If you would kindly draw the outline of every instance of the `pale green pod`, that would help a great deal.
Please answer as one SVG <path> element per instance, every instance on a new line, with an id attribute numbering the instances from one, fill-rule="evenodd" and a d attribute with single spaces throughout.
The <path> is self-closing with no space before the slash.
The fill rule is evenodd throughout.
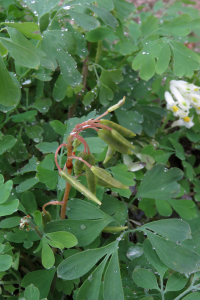
<path id="1" fill-rule="evenodd" d="M 94 174 L 87 165 L 85 165 L 86 175 L 87 182 L 88 188 L 95 196 L 96 194 L 96 184 L 97 184 L 96 180 L 96 176 Z M 94 164 L 95 166 L 95 157 L 90 153 L 91 154 L 87 154 L 87 158 L 85 159 L 89 164 L 93 166 Z"/>
<path id="2" fill-rule="evenodd" d="M 85 164 L 83 164 L 85 163 L 79 160 L 77 158 L 74 164 L 74 171 L 75 175 L 81 174 L 82 171 Z M 87 156 L 87 154 L 82 151 L 82 152 L 79 153 L 77 157 L 79 157 L 83 159 L 84 160 L 86 160 Z"/>
<path id="3" fill-rule="evenodd" d="M 108 146 L 108 148 L 105 159 L 104 158 L 103 164 L 104 164 L 110 160 L 114 154 L 115 153 L 115 149 L 110 146 Z"/>
<path id="4" fill-rule="evenodd" d="M 87 198 L 92 201 L 100 205 L 101 205 L 101 203 L 95 195 L 83 185 L 72 176 L 66 172 L 62 171 L 59 171 L 60 176 L 66 180 L 70 185 L 76 189 L 81 193 Z"/>
<path id="5" fill-rule="evenodd" d="M 106 143 L 114 149 L 119 152 L 123 154 L 133 154 L 131 150 L 126 146 L 114 137 L 109 131 L 102 129 L 101 128 L 98 132 L 99 137 Z"/>
<path id="6" fill-rule="evenodd" d="M 100 125 L 101 124 L 105 125 L 115 130 L 121 134 L 122 135 L 129 138 L 132 138 L 136 136 L 136 134 L 131 131 L 132 130 L 127 129 L 124 127 L 111 121 L 103 119 L 101 119 L 100 121 Z"/>
<path id="7" fill-rule="evenodd" d="M 72 144 L 72 145 L 74 149 L 73 150 L 75 153 L 78 147 L 81 143 L 81 141 L 79 139 L 75 138 Z"/>
<path id="8" fill-rule="evenodd" d="M 91 169 L 92 172 L 98 177 L 109 184 L 109 186 L 110 186 L 121 189 L 130 189 L 128 188 L 130 187 L 126 186 L 119 181 L 115 179 L 106 171 L 105 170 L 95 166 L 92 166 Z"/>
<path id="9" fill-rule="evenodd" d="M 135 148 L 128 140 L 123 137 L 120 133 L 113 129 L 111 132 L 111 133 L 113 136 L 115 138 L 126 146 L 130 148 L 135 149 Z"/>
<path id="10" fill-rule="evenodd" d="M 103 230 L 103 232 L 113 233 L 117 233 L 125 230 L 129 228 L 126 226 L 121 226 L 119 227 L 105 227 Z"/>
<path id="11" fill-rule="evenodd" d="M 118 102 L 118 103 L 114 105 L 107 109 L 109 110 L 106 111 L 111 112 L 117 109 L 123 105 L 124 105 L 125 101 L 125 97 L 123 97 L 123 99 Z"/>

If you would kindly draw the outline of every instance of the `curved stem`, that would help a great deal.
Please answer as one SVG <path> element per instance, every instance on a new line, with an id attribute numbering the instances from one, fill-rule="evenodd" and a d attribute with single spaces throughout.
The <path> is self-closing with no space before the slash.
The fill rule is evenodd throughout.
<path id="1" fill-rule="evenodd" d="M 56 201 L 51 201 L 44 204 L 42 208 L 43 212 L 46 213 L 45 207 L 49 205 L 63 205 L 63 202 L 55 200 Z"/>
<path id="2" fill-rule="evenodd" d="M 72 136 L 73 136 L 80 140 L 84 146 L 84 153 L 86 153 L 86 149 L 88 149 L 88 154 L 90 154 L 90 151 L 89 146 L 85 140 L 84 138 L 79 135 L 75 133 L 73 133 Z"/>
<path id="3" fill-rule="evenodd" d="M 57 155 L 59 151 L 61 148 L 61 147 L 65 146 L 68 150 L 68 148 L 67 144 L 63 143 L 57 148 L 57 149 L 55 153 L 55 162 L 58 169 L 60 172 L 62 170 L 58 163 L 57 159 Z"/>
<path id="4" fill-rule="evenodd" d="M 83 164 L 86 164 L 90 169 L 91 167 L 91 165 L 86 161 L 80 157 L 72 156 L 68 158 L 72 159 L 76 159 L 81 161 L 85 163 Z"/>

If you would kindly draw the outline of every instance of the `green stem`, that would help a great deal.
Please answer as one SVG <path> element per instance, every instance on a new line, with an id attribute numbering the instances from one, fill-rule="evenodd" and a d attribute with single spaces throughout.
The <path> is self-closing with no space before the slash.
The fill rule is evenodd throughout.
<path id="1" fill-rule="evenodd" d="M 98 44 L 96 55 L 95 60 L 96 65 L 100 60 L 102 51 L 102 41 L 99 41 Z"/>
<path id="2" fill-rule="evenodd" d="M 118 69 L 125 63 L 129 56 L 133 55 L 131 54 L 129 54 L 125 56 L 117 66 L 116 69 Z"/>
<path id="3" fill-rule="evenodd" d="M 194 274 L 192 279 L 190 287 L 178 296 L 173 300 L 177 300 L 181 299 L 181 298 L 192 290 L 195 289 L 195 286 L 193 285 L 195 281 L 196 277 L 195 278 L 195 274 Z"/>
<path id="4" fill-rule="evenodd" d="M 160 291 L 162 298 L 162 300 L 165 300 L 164 291 L 163 282 L 163 278 L 164 277 L 160 276 L 161 287 Z"/>
<path id="5" fill-rule="evenodd" d="M 127 204 L 128 210 L 129 208 L 134 201 L 137 197 L 137 194 L 128 204 L 128 206 Z"/>
<path id="6" fill-rule="evenodd" d="M 14 271 L 11 267 L 9 271 L 17 280 L 18 284 L 22 283 L 21 282 L 21 277 L 16 273 L 18 272 Z"/>
<path id="7" fill-rule="evenodd" d="M 29 94 L 29 89 L 28 88 L 24 88 L 24 89 L 26 93 L 26 111 L 28 111 L 28 107 L 29 97 L 28 98 Z"/>
<path id="8" fill-rule="evenodd" d="M 165 127 L 167 124 L 170 118 L 171 114 L 172 113 L 168 113 L 161 127 L 160 126 L 159 132 L 162 132 Z"/>

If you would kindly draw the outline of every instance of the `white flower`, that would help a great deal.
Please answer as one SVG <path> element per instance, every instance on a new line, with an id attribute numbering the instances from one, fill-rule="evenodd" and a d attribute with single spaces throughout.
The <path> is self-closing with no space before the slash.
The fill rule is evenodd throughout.
<path id="1" fill-rule="evenodd" d="M 187 116 L 188 117 L 184 117 L 183 119 L 176 120 L 178 121 L 173 122 L 172 127 L 179 126 L 185 126 L 187 128 L 191 128 L 194 124 L 193 120 L 192 122 L 193 118 L 192 116 L 191 118 Z"/>
<path id="2" fill-rule="evenodd" d="M 170 83 L 171 86 L 175 86 L 180 92 L 185 93 L 198 92 L 200 91 L 200 88 L 199 87 L 194 85 L 195 84 L 191 84 L 185 81 L 179 80 L 180 81 L 172 80 Z"/>
<path id="3" fill-rule="evenodd" d="M 169 92 L 165 92 L 165 97 L 167 104 L 167 109 L 172 111 L 174 115 L 174 116 L 185 117 L 188 115 L 189 111 L 187 110 L 184 111 L 184 110 L 179 107 L 179 104 L 176 100 L 175 102 L 172 96 Z"/>
<path id="4" fill-rule="evenodd" d="M 180 92 L 175 86 L 171 85 L 170 84 L 170 89 L 172 93 L 178 102 L 178 104 L 181 109 L 189 111 L 190 107 L 191 109 L 190 102 L 190 101 L 184 98 Z"/>

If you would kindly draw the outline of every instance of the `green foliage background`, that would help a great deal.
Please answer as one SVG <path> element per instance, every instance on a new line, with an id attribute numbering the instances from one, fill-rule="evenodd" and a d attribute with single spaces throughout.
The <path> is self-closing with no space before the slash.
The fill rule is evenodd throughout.
<path id="1" fill-rule="evenodd" d="M 65 299 L 84 300 L 128 300 L 137 299 L 194 300 L 200 298 L 200 249 L 199 242 L 200 220 L 199 212 L 200 190 L 200 117 L 196 114 L 193 120 L 195 124 L 191 129 L 169 127 L 175 117 L 166 110 L 164 92 L 169 89 L 169 80 L 181 78 L 200 87 L 200 57 L 198 52 L 190 48 L 200 41 L 200 17 L 191 0 L 173 1 L 166 4 L 158 0 L 152 9 L 143 10 L 144 6 L 136 8 L 133 4 L 123 0 L 82 0 L 64 1 L 61 6 L 58 0 L 0 0 L 0 171 L 0 300 L 7 298 L 13 300 L 61 300 Z M 132 156 L 117 154 L 106 164 L 102 164 L 107 152 L 107 145 L 90 129 L 83 133 L 97 164 L 110 172 L 115 179 L 130 187 L 126 190 L 97 186 L 97 197 L 102 203 L 101 207 L 90 201 L 72 187 L 65 220 L 60 220 L 60 206 L 48 206 L 47 210 L 51 216 L 51 220 L 42 218 L 42 206 L 52 200 L 62 201 L 66 181 L 59 176 L 54 160 L 54 155 L 58 145 L 65 141 L 75 125 L 102 114 L 108 107 L 116 103 L 126 95 L 126 105 L 105 117 L 133 131 L 137 136 L 129 140 L 135 145 Z M 19 227 L 20 221 L 28 214 L 32 220 L 22 231 Z M 63 149 L 59 156 L 59 164 L 63 167 L 67 159 Z M 86 179 L 82 176 L 79 181 L 86 186 Z M 82 151 L 83 147 L 79 146 L 77 151 Z"/>

